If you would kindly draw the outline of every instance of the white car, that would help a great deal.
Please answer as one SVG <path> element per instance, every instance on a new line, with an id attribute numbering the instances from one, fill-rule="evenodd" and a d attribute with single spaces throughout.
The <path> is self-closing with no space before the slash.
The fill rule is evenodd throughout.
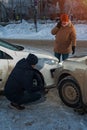
<path id="1" fill-rule="evenodd" d="M 0 90 L 3 90 L 4 86 L 9 75 L 17 62 L 24 57 L 26 58 L 30 52 L 31 53 L 32 53 L 36 55 L 39 59 L 39 61 L 37 65 L 36 66 L 36 67 L 41 73 L 44 79 L 45 84 L 45 88 L 46 87 L 50 88 L 49 87 L 54 85 L 54 79 L 53 74 L 56 68 L 58 68 L 58 61 L 56 57 L 55 57 L 51 54 L 47 52 L 40 49 L 32 49 L 30 48 L 26 49 L 22 46 L 17 45 L 15 44 L 11 44 L 5 41 L 1 40 L 0 41 Z"/>

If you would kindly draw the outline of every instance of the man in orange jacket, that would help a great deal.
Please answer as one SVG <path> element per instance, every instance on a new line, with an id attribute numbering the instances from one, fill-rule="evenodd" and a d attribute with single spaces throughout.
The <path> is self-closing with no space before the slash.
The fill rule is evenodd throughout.
<path id="1" fill-rule="evenodd" d="M 58 22 L 58 23 L 51 31 L 52 35 L 55 35 L 54 50 L 54 55 L 59 59 L 59 63 L 61 61 L 61 57 L 62 55 L 62 60 L 64 60 L 68 58 L 69 57 L 69 53 L 73 52 L 71 53 L 73 54 L 75 53 L 76 41 L 76 31 L 74 26 L 69 19 L 68 15 L 66 14 L 61 14 L 60 18 L 60 22 Z"/>

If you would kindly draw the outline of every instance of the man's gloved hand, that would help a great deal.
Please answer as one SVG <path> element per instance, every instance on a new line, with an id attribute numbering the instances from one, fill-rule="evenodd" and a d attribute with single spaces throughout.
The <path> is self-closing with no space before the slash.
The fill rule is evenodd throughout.
<path id="1" fill-rule="evenodd" d="M 76 53 L 75 52 L 75 46 L 72 46 L 72 54 Z"/>
<path id="2" fill-rule="evenodd" d="M 58 21 L 57 26 L 59 29 L 61 26 L 61 21 Z"/>

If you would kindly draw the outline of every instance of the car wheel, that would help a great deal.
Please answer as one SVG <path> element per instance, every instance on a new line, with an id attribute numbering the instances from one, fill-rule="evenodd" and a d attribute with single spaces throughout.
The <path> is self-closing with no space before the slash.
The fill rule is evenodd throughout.
<path id="1" fill-rule="evenodd" d="M 33 78 L 33 88 L 37 88 L 35 90 L 39 89 L 43 90 L 44 86 L 44 79 L 41 73 L 42 72 L 40 72 L 36 69 L 34 69 L 35 75 Z"/>
<path id="2" fill-rule="evenodd" d="M 70 107 L 75 108 L 81 106 L 82 101 L 80 88 L 76 81 L 74 80 L 75 79 L 70 76 L 69 76 L 63 79 L 59 82 L 58 87 L 59 95 L 64 104 Z"/>

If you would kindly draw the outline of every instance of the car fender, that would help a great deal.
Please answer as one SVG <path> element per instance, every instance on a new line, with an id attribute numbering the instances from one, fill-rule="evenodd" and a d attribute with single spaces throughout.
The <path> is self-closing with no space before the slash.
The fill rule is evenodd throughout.
<path id="1" fill-rule="evenodd" d="M 0 90 L 2 90 L 6 82 L 8 75 L 7 77 L 8 73 L 8 60 L 4 60 L 0 59 Z"/>
<path id="2" fill-rule="evenodd" d="M 84 80 L 83 76 L 85 76 L 85 71 L 82 70 L 78 70 L 78 69 L 74 71 L 66 70 L 68 69 L 63 70 L 62 66 L 61 68 L 56 70 L 55 73 L 55 77 L 56 87 L 57 87 L 59 82 L 64 78 L 70 75 L 71 76 L 73 77 L 78 84 L 81 90 L 82 95 L 84 95 L 84 89 L 85 91 L 84 86 Z M 84 99 L 83 98 L 83 100 L 84 100 Z"/>

